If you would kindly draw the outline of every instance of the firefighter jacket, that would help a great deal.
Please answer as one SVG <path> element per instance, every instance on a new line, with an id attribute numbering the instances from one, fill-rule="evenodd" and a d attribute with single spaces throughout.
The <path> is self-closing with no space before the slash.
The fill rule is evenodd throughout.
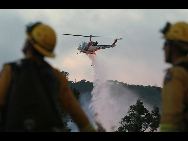
<path id="1" fill-rule="evenodd" d="M 60 72 L 56 69 L 54 69 L 53 68 L 54 72 L 58 78 L 60 83 L 60 88 L 58 96 L 59 101 L 62 106 L 63 110 L 69 114 L 75 123 L 76 123 L 80 130 L 81 131 L 87 132 L 88 131 L 95 131 L 93 127 L 89 121 L 87 117 L 81 108 L 78 102 L 72 93 L 67 81 L 66 77 Z M 5 64 L 1 72 L 0 79 L 0 111 L 2 107 L 7 101 L 7 97 L 9 90 L 11 82 L 12 76 L 11 70 L 11 66 L 7 64 L 6 66 Z M 26 58 L 32 58 L 39 62 L 41 61 L 37 58 L 33 56 L 26 56 Z"/>
<path id="2" fill-rule="evenodd" d="M 162 92 L 162 105 L 161 124 L 161 132 L 165 132 L 182 131 L 187 131 L 188 129 L 188 58 L 186 57 L 180 57 L 175 63 L 172 68 L 168 69 L 164 80 L 164 84 Z"/>

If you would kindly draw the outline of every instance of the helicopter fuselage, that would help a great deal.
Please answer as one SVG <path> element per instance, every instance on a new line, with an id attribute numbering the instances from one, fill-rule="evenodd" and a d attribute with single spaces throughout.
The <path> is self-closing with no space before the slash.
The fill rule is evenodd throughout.
<path id="1" fill-rule="evenodd" d="M 95 54 L 95 51 L 99 51 L 97 50 L 108 48 L 117 46 L 114 44 L 117 42 L 117 38 L 112 45 L 98 45 L 98 44 L 97 40 L 96 42 L 90 41 L 91 42 L 86 42 L 82 41 L 77 48 L 80 52 L 81 53 L 91 54 Z"/>

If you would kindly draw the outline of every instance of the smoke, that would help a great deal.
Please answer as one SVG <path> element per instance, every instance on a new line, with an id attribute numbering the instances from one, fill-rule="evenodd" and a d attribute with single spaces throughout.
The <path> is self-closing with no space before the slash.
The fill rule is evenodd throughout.
<path id="1" fill-rule="evenodd" d="M 110 81 L 104 82 L 107 80 L 106 75 L 107 73 L 108 75 L 108 70 L 105 65 L 103 61 L 97 56 L 89 54 L 89 58 L 91 59 L 94 71 L 94 79 L 93 83 L 94 87 L 92 92 L 91 93 L 92 97 L 90 105 L 95 114 L 95 120 L 103 126 L 107 132 L 112 132 L 116 130 L 117 130 L 120 125 L 121 118 L 128 114 L 127 113 L 130 106 L 131 105 L 137 101 L 138 97 L 135 93 L 134 93 L 122 85 L 124 84 L 118 84 L 117 86 L 118 81 L 114 81 L 110 83 Z"/>

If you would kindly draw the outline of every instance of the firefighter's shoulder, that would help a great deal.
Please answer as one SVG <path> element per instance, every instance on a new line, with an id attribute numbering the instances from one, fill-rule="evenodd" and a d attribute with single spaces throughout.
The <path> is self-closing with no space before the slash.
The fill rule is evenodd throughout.
<path id="1" fill-rule="evenodd" d="M 171 68 L 166 71 L 166 74 L 164 80 L 164 84 L 166 84 L 172 81 L 181 80 L 179 81 L 184 81 L 188 80 L 188 73 L 184 68 L 177 66 L 172 68 Z"/>

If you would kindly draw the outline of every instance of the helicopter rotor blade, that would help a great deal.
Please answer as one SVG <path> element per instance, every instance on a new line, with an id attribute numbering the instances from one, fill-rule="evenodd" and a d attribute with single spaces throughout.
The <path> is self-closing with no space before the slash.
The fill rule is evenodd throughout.
<path id="1" fill-rule="evenodd" d="M 82 35 L 71 35 L 74 36 L 84 36 Z"/>
<path id="2" fill-rule="evenodd" d="M 78 36 L 82 36 L 84 35 L 79 35 L 67 34 L 61 34 L 63 35 L 67 35 Z"/>
<path id="3" fill-rule="evenodd" d="M 73 35 L 71 34 L 61 34 L 64 35 Z"/>
<path id="4" fill-rule="evenodd" d="M 102 37 L 100 36 L 95 36 L 92 35 L 88 36 L 82 36 L 85 37 Z"/>
<path id="5" fill-rule="evenodd" d="M 100 36 L 91 36 L 94 37 L 102 37 Z"/>
<path id="6" fill-rule="evenodd" d="M 86 35 L 79 35 L 75 34 L 77 35 L 71 34 L 63 34 L 61 35 L 66 35 L 77 36 L 88 37 L 92 38 L 93 37 L 116 37 L 116 39 L 121 40 L 123 39 L 121 37 L 117 38 L 117 36 L 98 36 L 88 35 L 90 36 Z"/>

